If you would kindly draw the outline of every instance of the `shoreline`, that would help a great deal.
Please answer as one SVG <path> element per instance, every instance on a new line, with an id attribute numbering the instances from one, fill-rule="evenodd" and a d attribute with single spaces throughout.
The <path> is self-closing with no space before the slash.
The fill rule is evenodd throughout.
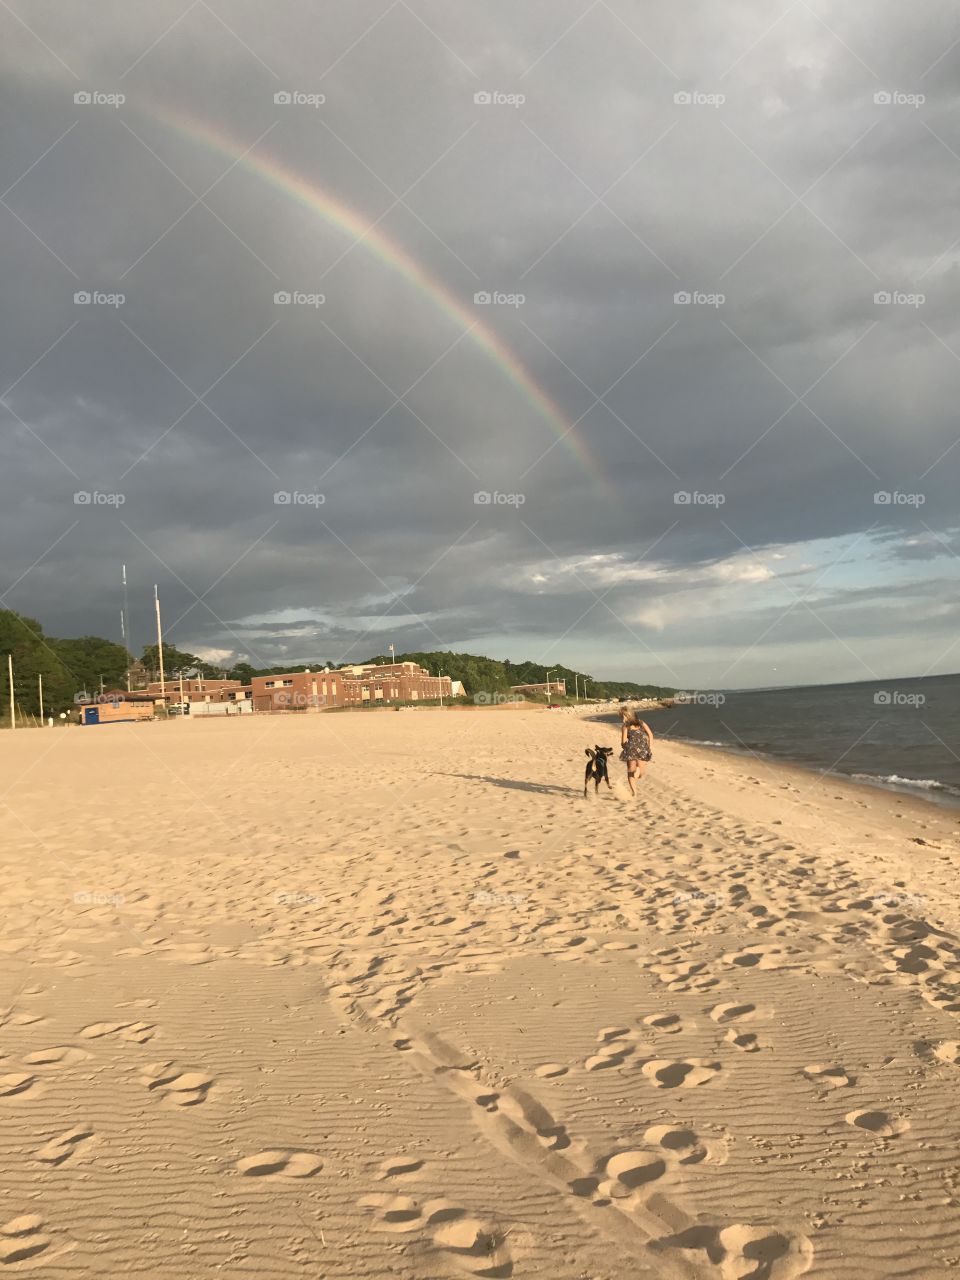
<path id="1" fill-rule="evenodd" d="M 935 779 L 907 780 L 900 784 L 888 782 L 879 775 L 855 775 L 820 769 L 815 765 L 733 744 L 681 738 L 673 734 L 659 734 L 654 722 L 652 726 L 658 742 L 671 742 L 708 753 L 717 753 L 744 761 L 752 760 L 759 763 L 794 770 L 803 776 L 825 779 L 861 790 L 897 797 L 909 803 L 915 803 L 943 814 L 953 814 L 960 824 L 960 795 L 945 784 Z M 614 711 L 609 714 L 582 714 L 582 718 L 616 726 L 618 716 Z M 659 706 L 638 708 L 648 711 L 667 710 Z M 935 782 L 935 786 L 923 786 L 924 782 Z"/>

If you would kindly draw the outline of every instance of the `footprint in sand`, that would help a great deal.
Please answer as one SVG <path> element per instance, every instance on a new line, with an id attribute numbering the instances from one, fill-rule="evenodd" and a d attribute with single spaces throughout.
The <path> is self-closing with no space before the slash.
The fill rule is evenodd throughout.
<path id="1" fill-rule="evenodd" d="M 743 1003 L 729 1002 L 716 1005 L 709 1011 L 709 1015 L 712 1020 L 722 1025 L 749 1019 L 758 1015 L 756 1006 L 750 1003 Z"/>
<path id="2" fill-rule="evenodd" d="M 418 1172 L 423 1168 L 424 1161 L 416 1157 L 397 1155 L 386 1159 L 379 1165 L 379 1178 L 409 1175 Z"/>
<path id="3" fill-rule="evenodd" d="M 62 1067 L 74 1065 L 90 1057 L 86 1051 L 72 1046 L 56 1046 L 51 1048 L 33 1052 L 24 1057 L 24 1062 L 30 1066 L 39 1066 Z"/>
<path id="4" fill-rule="evenodd" d="M 616 1198 L 625 1198 L 640 1187 L 657 1181 L 665 1175 L 667 1167 L 665 1161 L 659 1154 L 640 1150 L 629 1150 L 609 1156 L 604 1163 L 605 1180 L 599 1183 L 598 1190 L 602 1196 Z"/>
<path id="5" fill-rule="evenodd" d="M 675 1235 L 653 1241 L 651 1247 L 657 1251 L 676 1250 L 686 1257 L 698 1271 L 708 1261 L 714 1265 L 707 1274 L 719 1275 L 724 1280 L 794 1280 L 809 1270 L 813 1260 L 813 1249 L 806 1236 L 789 1234 L 770 1227 L 733 1224 L 721 1229 L 709 1226 L 694 1226 Z"/>
<path id="6" fill-rule="evenodd" d="M 288 1178 L 311 1178 L 323 1168 L 323 1161 L 313 1153 L 299 1150 L 278 1150 L 263 1151 L 238 1161 L 236 1166 L 241 1175 L 249 1177 Z"/>
<path id="7" fill-rule="evenodd" d="M 445 1251 L 451 1261 L 461 1270 L 470 1275 L 493 1278 L 511 1276 L 513 1269 L 512 1259 L 504 1236 L 494 1224 L 467 1215 L 443 1223 L 433 1231 L 434 1245 Z"/>
<path id="8" fill-rule="evenodd" d="M 544 1063 L 535 1068 L 535 1075 L 541 1078 L 549 1079 L 564 1076 L 568 1071 L 568 1067 L 562 1064 L 554 1063 Z"/>
<path id="9" fill-rule="evenodd" d="M 867 1131 L 879 1137 L 888 1138 L 895 1137 L 904 1132 L 910 1127 L 909 1121 L 881 1110 L 866 1109 L 850 1112 L 844 1117 L 847 1123 L 854 1126 Z"/>
<path id="10" fill-rule="evenodd" d="M 850 1077 L 842 1066 L 838 1065 L 829 1066 L 821 1064 L 812 1064 L 803 1068 L 803 1075 L 813 1082 L 831 1088 L 838 1088 L 852 1085 L 855 1081 Z"/>
<path id="11" fill-rule="evenodd" d="M 654 1031 L 666 1034 L 676 1034 L 685 1029 L 679 1014 L 657 1013 L 641 1017 L 640 1022 Z"/>
<path id="12" fill-rule="evenodd" d="M 37 1085 L 37 1077 L 29 1073 L 12 1073 L 0 1077 L 0 1097 L 12 1097 L 29 1091 Z"/>
<path id="13" fill-rule="evenodd" d="M 750 1053 L 758 1052 L 762 1047 L 766 1047 L 753 1032 L 739 1032 L 732 1026 L 723 1039 L 741 1051 Z"/>
<path id="14" fill-rule="evenodd" d="M 41 1216 L 36 1214 L 28 1214 L 10 1220 L 0 1227 L 0 1266 L 20 1262 L 39 1254 L 48 1248 L 51 1239 L 42 1233 L 43 1220 Z"/>
<path id="15" fill-rule="evenodd" d="M 675 1159 L 681 1166 L 708 1162 L 721 1163 L 726 1153 L 724 1145 L 717 1147 L 713 1144 L 702 1141 L 694 1130 L 680 1126 L 670 1125 L 657 1125 L 648 1129 L 644 1135 L 645 1142 L 666 1152 L 669 1158 Z"/>
<path id="16" fill-rule="evenodd" d="M 34 1153 L 34 1158 L 52 1166 L 57 1166 L 63 1163 L 71 1157 L 81 1144 L 94 1136 L 93 1130 L 89 1126 L 79 1125 L 52 1139 Z"/>
<path id="17" fill-rule="evenodd" d="M 151 1064 L 145 1068 L 142 1079 L 148 1089 L 160 1091 L 165 1101 L 175 1106 L 190 1106 L 199 1104 L 205 1100 L 214 1081 L 213 1077 L 195 1070 L 182 1070 L 175 1062 Z"/>
<path id="18" fill-rule="evenodd" d="M 143 1044 L 152 1039 L 156 1032 L 155 1025 L 144 1022 L 122 1023 L 113 1023 L 105 1022 L 92 1024 L 81 1029 L 80 1036 L 87 1039 L 94 1039 L 117 1034 L 124 1040 L 131 1043 Z"/>
<path id="19" fill-rule="evenodd" d="M 393 1196 L 381 1195 L 364 1196 L 359 1202 L 361 1206 L 374 1209 L 376 1229 L 398 1233 L 407 1233 L 418 1229 L 423 1223 L 423 1215 L 417 1202 L 409 1196 L 397 1195 Z"/>
<path id="20" fill-rule="evenodd" d="M 675 1061 L 663 1059 L 656 1059 L 643 1063 L 641 1069 L 644 1075 L 655 1088 L 687 1088 L 696 1087 L 714 1082 L 719 1076 L 721 1069 L 720 1063 L 700 1058 L 694 1058 L 684 1061 Z"/>
<path id="21" fill-rule="evenodd" d="M 937 1046 L 934 1050 L 934 1056 L 940 1061 L 951 1065 L 960 1066 L 960 1042 L 956 1041 L 944 1041 Z"/>

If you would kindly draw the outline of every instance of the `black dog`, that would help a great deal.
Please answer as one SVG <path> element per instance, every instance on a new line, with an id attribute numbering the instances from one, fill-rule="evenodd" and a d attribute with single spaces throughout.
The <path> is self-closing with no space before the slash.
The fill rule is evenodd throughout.
<path id="1" fill-rule="evenodd" d="M 585 753 L 590 757 L 585 770 L 584 793 L 586 797 L 589 782 L 592 778 L 595 783 L 595 792 L 599 790 L 600 782 L 605 780 L 608 788 L 612 789 L 609 778 L 607 757 L 613 754 L 613 748 L 596 745 L 594 749 L 586 748 Z"/>

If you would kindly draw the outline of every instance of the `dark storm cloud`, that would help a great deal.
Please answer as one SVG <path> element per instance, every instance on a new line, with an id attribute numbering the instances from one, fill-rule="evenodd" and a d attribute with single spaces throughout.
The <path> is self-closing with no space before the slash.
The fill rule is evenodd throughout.
<path id="1" fill-rule="evenodd" d="M 915 14 L 889 2 L 864 12 L 828 3 L 675 7 L 634 1 L 452 7 L 424 0 L 312 11 L 302 4 L 160 3 L 140 12 L 118 3 L 89 16 L 43 1 L 3 16 L 0 168 L 6 275 L 0 326 L 5 443 L 0 493 L 6 603 L 41 618 L 52 632 L 116 631 L 120 563 L 127 563 L 141 614 L 133 636 L 146 643 L 153 581 L 177 641 L 259 658 L 362 656 L 388 634 L 400 647 L 454 647 L 491 637 L 514 658 L 548 649 L 611 672 L 642 674 L 652 646 L 694 683 L 721 669 L 708 649 L 789 648 L 796 678 L 814 678 L 849 658 L 835 638 L 902 649 L 906 616 L 883 606 L 897 562 L 932 561 L 912 617 L 919 648 L 933 660 L 952 621 L 935 607 L 957 561 L 931 538 L 953 528 L 960 354 L 955 206 L 960 180 L 957 31 L 945 3 Z M 376 253 L 376 241 L 325 221 L 225 154 L 190 137 L 192 122 L 228 135 L 355 209 L 506 343 L 577 428 L 564 442 L 470 334 Z M 787 635 L 770 623 L 802 588 L 804 548 L 854 537 L 859 574 L 827 601 L 829 632 L 807 619 Z M 325 294 L 318 308 L 274 306 L 279 289 Z M 78 290 L 124 293 L 119 307 L 74 305 Z M 323 107 L 273 104 L 278 90 L 325 94 Z M 73 104 L 77 90 L 126 94 L 122 106 Z M 473 307 L 479 290 L 525 295 L 522 305 Z M 478 92 L 525 95 L 521 106 L 474 103 Z M 123 502 L 75 504 L 74 493 L 120 494 Z M 519 494 L 523 502 L 475 504 L 476 493 Z"/>

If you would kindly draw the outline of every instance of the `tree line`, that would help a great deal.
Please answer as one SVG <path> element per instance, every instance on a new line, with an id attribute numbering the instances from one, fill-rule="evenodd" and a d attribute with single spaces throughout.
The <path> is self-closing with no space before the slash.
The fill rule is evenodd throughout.
<path id="1" fill-rule="evenodd" d="M 38 676 L 42 676 L 44 709 L 54 714 L 74 707 L 79 694 L 94 696 L 102 689 L 126 689 L 127 671 L 138 662 L 124 646 L 97 636 L 58 638 L 46 635 L 39 621 L 8 610 L 0 610 L 0 655 L 13 654 L 15 702 L 22 715 L 39 714 Z M 480 694 L 509 696 L 511 686 L 565 679 L 568 698 L 573 696 L 575 686 L 589 697 L 668 697 L 674 690 L 650 684 L 595 680 L 591 675 L 556 664 L 549 667 L 533 662 L 518 663 L 448 650 L 372 656 L 368 663 L 415 662 L 435 675 L 441 673 L 462 684 L 470 698 Z M 165 676 L 172 681 L 179 675 L 235 679 L 247 685 L 254 675 L 274 675 L 307 668 L 313 670 L 334 669 L 355 664 L 318 661 L 291 662 L 271 667 L 254 667 L 246 661 L 223 667 L 164 642 L 163 653 Z M 138 663 L 151 679 L 158 678 L 159 652 L 156 644 L 145 646 Z"/>

